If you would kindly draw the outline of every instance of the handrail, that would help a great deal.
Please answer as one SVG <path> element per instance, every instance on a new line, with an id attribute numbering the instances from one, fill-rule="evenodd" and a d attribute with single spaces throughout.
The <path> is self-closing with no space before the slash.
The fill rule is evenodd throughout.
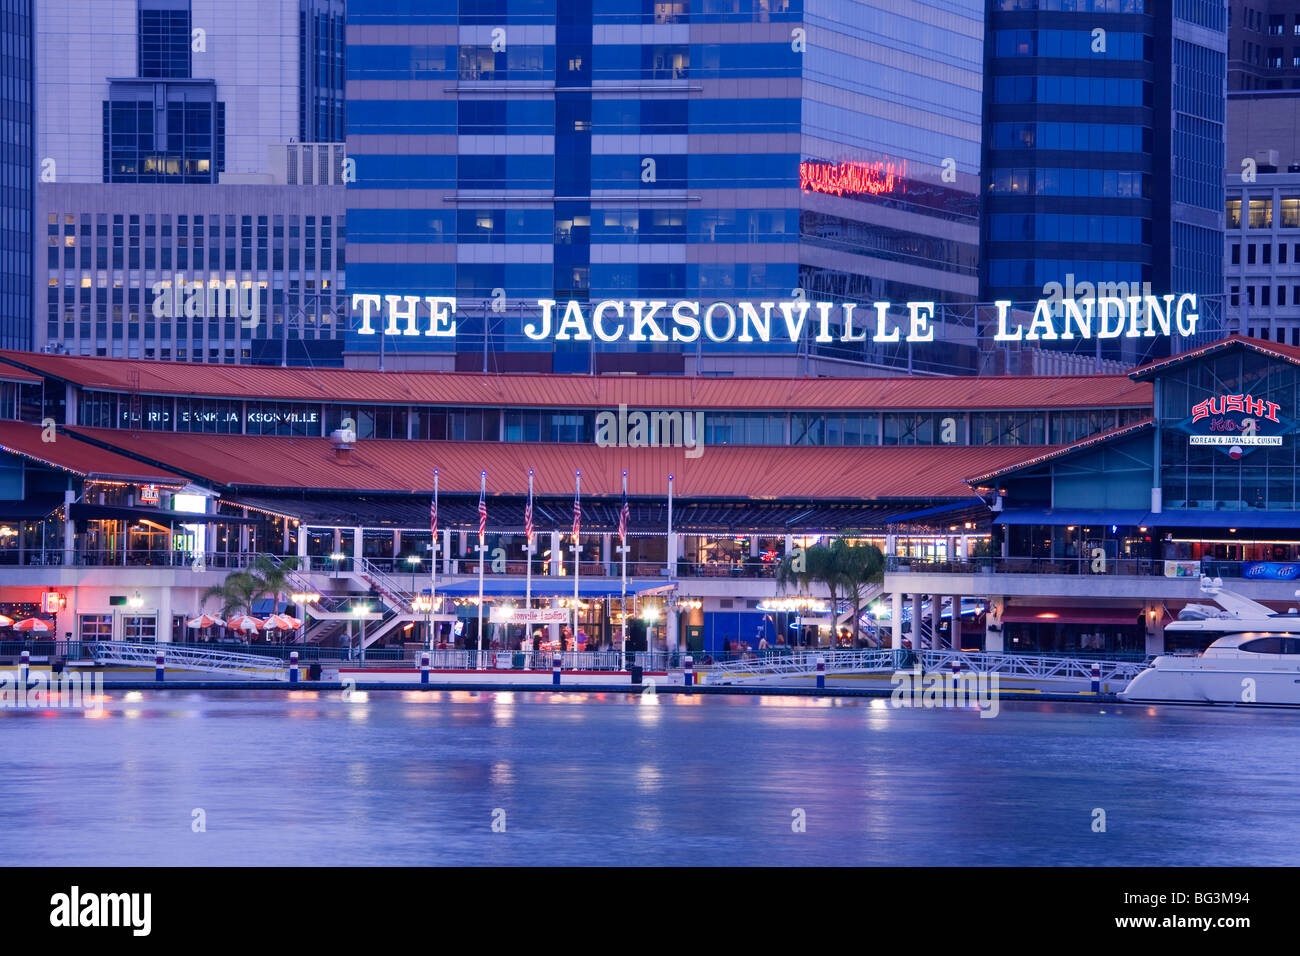
<path id="1" fill-rule="evenodd" d="M 108 642 L 86 643 L 85 648 L 98 664 L 127 664 L 146 665 L 155 663 L 158 652 L 164 653 L 164 663 L 186 668 L 216 672 L 228 672 L 235 671 L 273 679 L 282 678 L 285 672 L 284 662 L 271 657 L 218 650 L 201 650 L 188 646 L 173 646 L 163 643 Z"/>

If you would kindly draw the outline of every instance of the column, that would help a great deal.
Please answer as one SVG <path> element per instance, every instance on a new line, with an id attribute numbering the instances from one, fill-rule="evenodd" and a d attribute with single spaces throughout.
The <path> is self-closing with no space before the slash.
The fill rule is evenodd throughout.
<path id="1" fill-rule="evenodd" d="M 951 599 L 952 604 L 951 627 L 951 646 L 954 651 L 960 651 L 962 646 L 961 624 L 962 626 L 961 609 L 962 596 L 958 595 L 953 595 Z"/>
<path id="2" fill-rule="evenodd" d="M 611 575 L 615 573 L 610 569 L 611 551 L 611 534 L 607 533 L 601 535 L 601 560 L 604 570 L 601 572 L 606 575 Z"/>
<path id="3" fill-rule="evenodd" d="M 308 569 L 308 558 L 307 556 L 309 532 L 307 526 L 300 526 L 297 543 L 297 551 L 299 567 L 305 571 Z"/>
<path id="4" fill-rule="evenodd" d="M 557 647 L 560 635 L 559 631 L 560 625 L 557 623 L 551 623 L 547 625 L 548 631 L 548 640 Z M 558 609 L 560 606 L 560 600 L 558 596 L 551 596 L 549 606 L 553 609 Z M 558 535 L 552 535 L 554 539 Z M 553 555 L 556 553 L 553 548 Z"/>
<path id="5" fill-rule="evenodd" d="M 551 576 L 558 576 L 560 572 L 562 559 L 560 533 L 553 531 L 550 534 L 550 548 Z M 558 606 L 556 603 L 551 606 Z"/>
<path id="6" fill-rule="evenodd" d="M 75 500 L 75 492 L 71 489 L 64 489 L 64 510 L 65 518 L 63 528 L 63 567 L 71 566 L 74 561 L 75 539 L 75 522 L 70 518 L 71 508 Z"/>
<path id="7" fill-rule="evenodd" d="M 902 642 L 903 594 L 899 591 L 895 591 L 890 595 L 891 603 L 891 648 L 896 649 L 902 649 Z"/>
<path id="8" fill-rule="evenodd" d="M 1149 655 L 1160 655 L 1165 654 L 1164 618 L 1162 606 L 1158 603 L 1148 603 L 1144 608 L 1145 640 L 1145 652 Z"/>
<path id="9" fill-rule="evenodd" d="M 678 636 L 680 611 L 670 609 L 667 611 L 665 621 L 666 652 L 670 655 L 678 651 Z"/>
<path id="10" fill-rule="evenodd" d="M 943 594 L 931 594 L 930 599 L 930 611 L 931 631 L 930 648 L 937 650 L 941 649 L 940 630 L 942 612 Z"/>
<path id="11" fill-rule="evenodd" d="M 911 593 L 911 610 L 910 617 L 912 650 L 922 650 L 924 643 L 921 633 L 922 619 L 922 595 L 917 593 Z"/>
<path id="12" fill-rule="evenodd" d="M 1002 653 L 1004 649 L 1004 642 L 1002 618 L 1004 599 L 999 596 L 989 596 L 989 600 L 986 617 L 986 628 L 985 649 L 986 653 Z"/>
<path id="13" fill-rule="evenodd" d="M 450 544 L 451 538 L 451 532 L 449 528 L 443 528 L 441 532 L 442 538 L 441 547 L 443 564 L 442 573 L 448 576 L 451 572 Z"/>
<path id="14" fill-rule="evenodd" d="M 363 559 L 363 530 L 357 526 L 352 529 L 353 543 L 353 571 L 360 574 L 361 568 L 361 563 Z"/>
<path id="15" fill-rule="evenodd" d="M 172 626 L 172 588 L 169 584 L 165 584 L 158 589 L 159 596 L 157 604 L 157 641 L 162 642 L 169 642 L 173 641 Z"/>
<path id="16" fill-rule="evenodd" d="M 676 532 L 672 532 L 667 535 L 666 551 L 666 563 L 669 579 L 676 579 L 677 571 L 678 536 Z"/>

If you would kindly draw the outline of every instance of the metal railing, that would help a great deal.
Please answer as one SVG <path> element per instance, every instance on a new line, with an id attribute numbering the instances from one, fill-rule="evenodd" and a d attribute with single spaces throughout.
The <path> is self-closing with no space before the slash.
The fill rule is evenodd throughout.
<path id="1" fill-rule="evenodd" d="M 950 561 L 910 558 L 890 554 L 887 558 L 886 570 L 890 572 L 906 572 L 969 574 L 983 572 L 1003 574 L 1050 574 L 1084 576 L 1165 576 L 1165 562 L 1160 559 L 1132 558 L 1106 558 L 1102 570 L 1094 571 L 1094 558 L 1046 558 L 1032 557 L 978 558 L 968 561 Z"/>
<path id="2" fill-rule="evenodd" d="M 164 667 L 173 667 L 217 673 L 238 673 L 261 679 L 283 679 L 287 670 L 283 662 L 263 655 L 237 653 L 222 649 L 198 648 L 191 645 L 121 642 L 98 642 L 84 645 L 84 653 L 98 664 L 148 666 L 156 665 L 156 654 L 161 650 L 164 655 Z"/>

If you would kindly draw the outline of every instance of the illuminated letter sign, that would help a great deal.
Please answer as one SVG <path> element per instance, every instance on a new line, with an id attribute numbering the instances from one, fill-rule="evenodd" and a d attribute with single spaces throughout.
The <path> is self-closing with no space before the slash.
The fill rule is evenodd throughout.
<path id="1" fill-rule="evenodd" d="M 874 195 L 905 192 L 906 160 L 899 163 L 878 161 L 873 163 L 853 162 L 832 163 L 809 161 L 801 162 L 799 168 L 800 188 L 805 191 L 812 191 L 841 196 Z"/>
<path id="2" fill-rule="evenodd" d="M 1280 447 L 1283 443 L 1283 435 L 1293 430 L 1296 424 L 1279 416 L 1280 407 L 1277 403 L 1238 393 L 1234 394 L 1222 394 L 1199 402 L 1192 406 L 1189 418 L 1182 423 L 1183 430 L 1189 432 L 1189 445 L 1217 447 L 1234 459 L 1238 459 L 1255 447 Z"/>
<path id="3" fill-rule="evenodd" d="M 887 301 L 870 302 L 872 313 L 854 318 L 858 303 L 799 300 L 774 301 L 614 300 L 586 301 L 539 299 L 535 315 L 521 319 L 522 335 L 533 341 L 671 342 L 692 343 L 703 337 L 716 343 L 800 342 L 808 333 L 818 342 L 935 342 L 934 322 L 943 320 L 934 301 L 912 301 L 899 306 Z M 423 336 L 456 337 L 456 299 L 450 297 L 354 293 L 353 310 L 361 315 L 357 335 L 418 336 L 421 322 L 428 326 Z M 1089 307 L 1085 314 L 1071 301 L 1062 321 L 1053 314 L 1051 299 L 1041 299 L 1027 328 L 1019 322 L 1010 328 L 1011 301 L 997 301 L 996 341 L 1046 340 L 1094 337 Z M 1097 338 L 1114 337 L 1135 324 L 1135 317 L 1144 304 L 1141 297 L 1103 299 Z M 1194 293 L 1177 297 L 1177 335 L 1194 335 L 1199 320 Z"/>

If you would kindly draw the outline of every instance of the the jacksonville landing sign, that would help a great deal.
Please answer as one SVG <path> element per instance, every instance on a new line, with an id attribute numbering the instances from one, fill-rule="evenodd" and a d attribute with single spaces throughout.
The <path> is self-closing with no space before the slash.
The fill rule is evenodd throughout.
<path id="1" fill-rule="evenodd" d="M 859 317 L 857 303 L 812 302 L 808 300 L 716 302 L 693 300 L 602 300 L 587 308 L 578 300 L 539 299 L 540 317 L 524 323 L 523 334 L 535 341 L 669 342 L 692 343 L 703 337 L 714 343 L 801 342 L 807 328 L 816 328 L 816 342 L 933 342 L 936 302 L 907 302 L 907 319 L 900 325 L 892 314 L 892 302 L 873 302 Z M 998 311 L 996 341 L 1039 341 L 1150 337 L 1195 334 L 1199 320 L 1196 294 L 1175 295 L 1104 296 L 1093 299 L 1039 299 L 1027 328 L 1018 321 L 1010 328 L 1011 301 L 994 302 Z M 456 337 L 455 297 L 353 293 L 352 310 L 362 313 L 357 335 L 374 335 L 377 322 L 386 336 Z M 839 334 L 832 336 L 832 317 Z"/>

